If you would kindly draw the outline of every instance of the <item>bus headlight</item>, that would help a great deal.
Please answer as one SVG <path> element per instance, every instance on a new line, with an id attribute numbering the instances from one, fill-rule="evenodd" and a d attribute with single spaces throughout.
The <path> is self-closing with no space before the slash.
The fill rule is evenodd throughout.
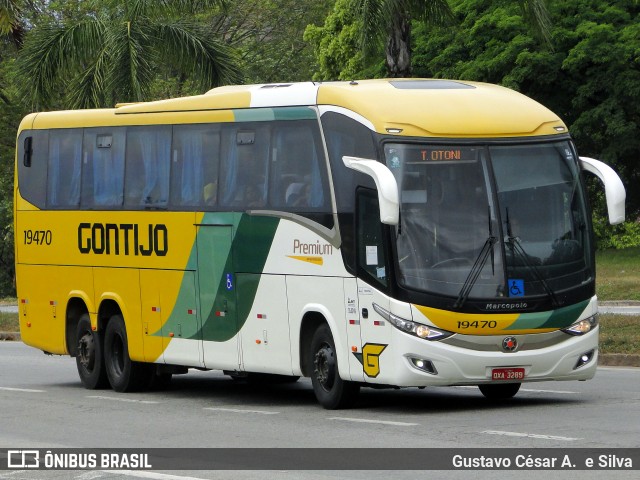
<path id="1" fill-rule="evenodd" d="M 576 336 L 584 335 L 594 329 L 598 324 L 598 316 L 597 314 L 582 320 L 576 322 L 570 326 L 561 330 L 568 334 Z"/>
<path id="2" fill-rule="evenodd" d="M 404 319 L 390 313 L 375 303 L 373 303 L 374 310 L 398 329 L 404 332 L 430 341 L 441 340 L 454 334 L 451 332 L 439 329 L 419 323 Z"/>

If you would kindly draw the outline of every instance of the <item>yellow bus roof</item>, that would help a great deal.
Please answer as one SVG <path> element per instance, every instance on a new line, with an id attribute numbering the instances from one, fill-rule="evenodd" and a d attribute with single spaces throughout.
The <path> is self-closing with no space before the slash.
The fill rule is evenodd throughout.
<path id="1" fill-rule="evenodd" d="M 515 91 L 495 85 L 465 81 L 422 79 L 382 79 L 347 82 L 332 82 L 320 83 L 306 82 L 286 84 L 227 86 L 215 88 L 202 95 L 149 102 L 126 104 L 110 109 L 40 113 L 22 124 L 21 128 L 64 128 L 106 125 L 140 125 L 160 123 L 195 123 L 217 121 L 234 121 L 233 110 L 284 107 L 291 106 L 318 106 L 327 110 L 344 109 L 354 113 L 379 133 L 390 133 L 403 136 L 462 137 L 498 137 L 550 135 L 566 132 L 566 127 L 557 115 L 535 101 Z"/>

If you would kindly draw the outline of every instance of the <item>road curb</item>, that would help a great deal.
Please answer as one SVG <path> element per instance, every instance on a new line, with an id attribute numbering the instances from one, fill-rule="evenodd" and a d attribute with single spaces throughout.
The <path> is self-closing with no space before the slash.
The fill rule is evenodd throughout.
<path id="1" fill-rule="evenodd" d="M 20 333 L 14 332 L 0 332 L 0 341 L 20 341 L 21 339 Z"/>
<path id="2" fill-rule="evenodd" d="M 636 354 L 604 354 L 599 356 L 599 365 L 606 366 L 621 366 L 636 367 L 640 367 L 640 355 Z"/>

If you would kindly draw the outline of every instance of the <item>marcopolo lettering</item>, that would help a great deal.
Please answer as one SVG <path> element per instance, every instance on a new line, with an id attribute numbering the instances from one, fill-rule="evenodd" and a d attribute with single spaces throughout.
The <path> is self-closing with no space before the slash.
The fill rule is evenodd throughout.
<path id="1" fill-rule="evenodd" d="M 83 254 L 91 253 L 108 255 L 165 256 L 168 251 L 168 230 L 165 224 L 150 224 L 146 227 L 137 224 L 89 223 L 80 223 L 78 227 L 78 249 Z"/>

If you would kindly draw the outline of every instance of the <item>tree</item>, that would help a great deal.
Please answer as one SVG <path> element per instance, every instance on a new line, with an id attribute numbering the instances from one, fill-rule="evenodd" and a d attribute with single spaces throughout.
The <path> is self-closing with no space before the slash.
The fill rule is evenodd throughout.
<path id="1" fill-rule="evenodd" d="M 22 7 L 23 2 L 20 0 L 0 0 L 0 36 L 6 36 L 17 46 L 21 45 L 24 33 L 24 29 L 21 21 Z"/>
<path id="2" fill-rule="evenodd" d="M 363 23 L 352 7 L 352 0 L 337 0 L 333 9 L 326 18 L 322 26 L 308 25 L 304 34 L 304 40 L 313 46 L 318 64 L 317 71 L 313 76 L 313 80 L 350 80 L 363 77 L 378 76 L 384 71 L 384 67 L 371 70 L 365 73 L 365 58 L 360 46 Z"/>
<path id="3" fill-rule="evenodd" d="M 152 83 L 158 73 L 170 67 L 185 78 L 193 78 L 201 91 L 223 84 L 239 82 L 241 75 L 234 54 L 229 46 L 216 38 L 216 32 L 204 22 L 194 20 L 195 11 L 224 6 L 225 0 L 110 0 L 106 2 L 88 2 L 92 9 L 79 17 L 61 21 L 56 19 L 38 26 L 28 33 L 17 66 L 19 75 L 30 80 L 23 84 L 25 95 L 35 109 L 52 105 L 63 96 L 62 106 L 77 108 L 111 106 L 115 103 L 148 100 Z"/>
<path id="4" fill-rule="evenodd" d="M 302 81 L 310 80 L 316 68 L 316 60 L 312 47 L 303 38 L 303 32 L 309 22 L 322 22 L 333 6 L 333 0 L 326 1 L 308 0 L 235 0 L 230 3 L 224 29 L 224 38 L 238 50 L 247 83 L 254 83 Z"/>
<path id="5" fill-rule="evenodd" d="M 361 39 L 365 56 L 371 55 L 381 43 L 385 43 L 385 58 L 388 77 L 408 77 L 411 73 L 411 36 L 412 20 L 416 19 L 430 25 L 441 25 L 451 22 L 453 17 L 448 0 L 352 0 L 352 6 L 353 10 L 362 22 Z"/>
<path id="6" fill-rule="evenodd" d="M 352 0 L 351 4 L 354 11 L 362 23 L 361 39 L 365 54 L 369 55 L 384 42 L 385 59 L 388 77 L 407 77 L 411 75 L 412 61 L 412 38 L 411 31 L 414 19 L 427 26 L 449 25 L 454 23 L 454 17 L 449 0 Z M 526 21 L 542 40 L 547 41 L 550 24 L 544 0 L 518 0 L 522 14 Z"/>

